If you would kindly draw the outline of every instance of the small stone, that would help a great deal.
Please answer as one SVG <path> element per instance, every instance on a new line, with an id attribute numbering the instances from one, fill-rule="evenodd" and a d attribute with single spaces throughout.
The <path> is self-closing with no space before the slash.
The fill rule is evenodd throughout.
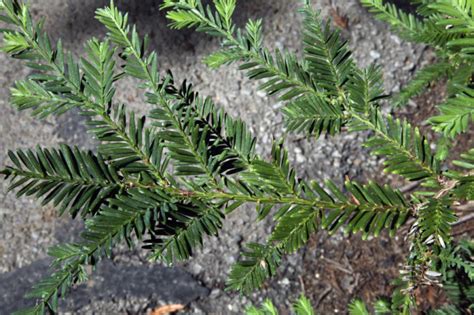
<path id="1" fill-rule="evenodd" d="M 210 294 L 209 297 L 211 298 L 215 298 L 219 296 L 221 292 L 221 290 L 217 289 L 213 289 Z"/>
<path id="2" fill-rule="evenodd" d="M 281 280 L 280 283 L 284 286 L 288 286 L 290 283 L 289 279 L 287 278 L 285 278 Z"/>
<path id="3" fill-rule="evenodd" d="M 401 69 L 404 71 L 410 71 L 414 70 L 416 66 L 415 63 L 411 62 L 409 62 Z"/>
<path id="4" fill-rule="evenodd" d="M 376 60 L 380 58 L 381 56 L 381 55 L 378 51 L 372 50 L 371 50 L 369 54 L 372 58 L 372 59 Z"/>
<path id="5" fill-rule="evenodd" d="M 262 97 L 260 98 L 265 98 L 266 96 L 266 92 L 265 92 L 261 90 L 260 90 L 256 92 L 257 96 Z"/>
<path id="6" fill-rule="evenodd" d="M 192 264 L 191 268 L 191 272 L 196 275 L 196 274 L 200 274 L 203 268 L 202 267 L 202 266 L 196 263 L 194 264 Z"/>

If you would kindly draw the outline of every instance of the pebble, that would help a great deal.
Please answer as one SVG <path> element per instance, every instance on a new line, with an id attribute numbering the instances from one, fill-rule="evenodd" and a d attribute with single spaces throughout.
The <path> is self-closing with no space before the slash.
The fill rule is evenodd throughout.
<path id="1" fill-rule="evenodd" d="M 371 50 L 369 54 L 370 54 L 371 58 L 375 60 L 379 59 L 381 56 L 381 55 L 378 51 L 372 50 Z"/>
<path id="2" fill-rule="evenodd" d="M 290 285 L 290 280 L 287 278 L 283 278 L 280 282 L 283 286 L 287 286 Z"/>

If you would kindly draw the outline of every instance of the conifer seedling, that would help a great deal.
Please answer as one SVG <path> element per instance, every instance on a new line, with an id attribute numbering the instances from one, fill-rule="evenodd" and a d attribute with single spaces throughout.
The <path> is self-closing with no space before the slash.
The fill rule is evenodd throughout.
<path id="1" fill-rule="evenodd" d="M 460 314 L 471 306 L 454 297 L 473 297 L 472 241 L 458 242 L 452 236 L 452 226 L 460 219 L 455 209 L 471 205 L 474 198 L 474 148 L 468 149 L 458 161 L 450 162 L 447 142 L 470 130 L 474 113 L 472 82 L 474 47 L 474 0 L 413 0 L 419 8 L 415 16 L 381 0 L 360 0 L 363 4 L 405 38 L 432 46 L 438 55 L 438 63 L 422 69 L 398 96 L 386 96 L 382 86 L 382 74 L 377 67 L 360 68 L 351 56 L 351 51 L 339 32 L 314 9 L 308 0 L 301 4 L 304 56 L 300 59 L 296 54 L 264 48 L 262 20 L 249 20 L 241 29 L 233 22 L 233 13 L 238 9 L 237 0 L 214 0 L 207 7 L 199 0 L 164 0 L 162 5 L 173 29 L 193 28 L 221 39 L 221 48 L 203 60 L 212 68 L 235 64 L 252 80 L 261 81 L 260 89 L 285 104 L 282 109 L 286 132 L 307 136 L 315 141 L 344 132 L 362 132 L 368 135 L 365 145 L 374 154 L 384 158 L 384 171 L 420 184 L 414 193 L 405 194 L 395 187 L 371 181 L 365 184 L 349 180 L 340 188 L 331 180 L 299 177 L 289 161 L 283 138 L 273 144 L 271 159 L 264 159 L 254 152 L 257 142 L 243 121 L 232 117 L 210 99 L 199 95 L 188 82 L 176 83 L 171 73 L 160 67 L 157 53 L 148 49 L 148 42 L 113 3 L 96 11 L 96 17 L 107 31 L 104 38 L 87 40 L 85 56 L 81 59 L 65 49 L 60 40 L 52 40 L 44 30 L 42 21 L 33 20 L 27 4 L 19 0 L 0 0 L 1 20 L 8 25 L 3 32 L 2 51 L 19 60 L 35 72 L 11 88 L 11 104 L 20 110 L 29 110 L 32 115 L 43 118 L 76 109 L 86 118 L 87 128 L 99 142 L 97 152 L 88 152 L 66 145 L 55 148 L 40 147 L 9 152 L 10 164 L 2 171 L 19 197 L 29 196 L 56 207 L 60 214 L 86 221 L 80 242 L 53 246 L 48 253 L 54 258 L 51 275 L 37 284 L 29 294 L 38 304 L 20 314 L 58 313 L 58 299 L 63 298 L 71 287 L 88 279 L 87 268 L 110 256 L 117 243 L 142 244 L 150 253 L 150 260 L 171 263 L 189 259 L 194 249 L 203 246 L 204 235 L 217 236 L 227 215 L 245 204 L 254 205 L 260 219 L 271 216 L 275 224 L 267 242 L 248 244 L 239 261 L 230 272 L 228 288 L 245 294 L 258 289 L 277 269 L 285 255 L 297 251 L 319 230 L 360 234 L 362 238 L 375 237 L 387 231 L 393 237 L 403 227 L 408 227 L 402 236 L 411 246 L 390 302 L 375 304 L 375 310 L 396 314 L 410 314 L 416 310 L 416 289 L 424 286 L 454 284 L 446 289 L 453 304 L 436 314 Z M 383 114 L 380 108 L 384 102 L 399 107 L 421 92 L 441 75 L 447 77 L 449 97 L 439 108 L 439 113 L 428 120 L 439 137 L 429 138 L 408 122 Z M 136 78 L 149 106 L 147 116 L 140 117 L 115 100 L 116 83 L 125 77 Z M 312 314 L 310 302 L 303 297 L 294 305 L 297 314 Z M 350 314 L 367 314 L 367 308 L 361 301 L 354 301 L 349 307 Z M 463 273 L 468 281 L 458 284 L 452 270 Z M 268 314 L 255 308 L 252 314 Z M 274 308 L 268 300 L 264 307 Z"/>

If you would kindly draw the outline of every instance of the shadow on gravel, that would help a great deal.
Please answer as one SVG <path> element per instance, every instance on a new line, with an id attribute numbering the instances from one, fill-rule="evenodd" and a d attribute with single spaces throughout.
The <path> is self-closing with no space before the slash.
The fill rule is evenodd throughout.
<path id="1" fill-rule="evenodd" d="M 149 307 L 156 307 L 157 301 L 161 301 L 186 305 L 209 294 L 209 290 L 203 287 L 186 272 L 180 268 L 169 268 L 158 265 L 149 266 L 129 266 L 118 264 L 105 260 L 99 264 L 98 269 L 88 283 L 79 286 L 73 290 L 65 301 L 60 302 L 60 307 L 64 310 L 75 312 L 98 301 L 116 301 L 125 300 L 131 302 L 140 299 L 145 299 L 150 302 L 139 312 L 143 313 Z M 33 306 L 35 302 L 24 298 L 24 294 L 30 290 L 32 285 L 49 273 L 49 260 L 44 259 L 10 273 L 0 274 L 0 314 L 10 314 L 20 309 Z M 124 312 L 129 310 L 119 310 Z"/>

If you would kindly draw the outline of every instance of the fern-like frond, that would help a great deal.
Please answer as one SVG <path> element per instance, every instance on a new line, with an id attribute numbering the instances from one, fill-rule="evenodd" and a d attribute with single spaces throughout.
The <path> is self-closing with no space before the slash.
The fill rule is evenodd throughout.
<path id="1" fill-rule="evenodd" d="M 359 114 L 366 115 L 370 113 L 373 109 L 378 107 L 378 101 L 386 96 L 384 94 L 382 73 L 378 67 L 374 66 L 371 66 L 366 69 L 360 70 L 355 68 L 354 70 L 349 78 L 349 81 L 347 85 L 347 89 L 349 93 L 350 108 L 355 112 Z"/>
<path id="2" fill-rule="evenodd" d="M 368 8 L 370 12 L 374 13 L 379 19 L 388 22 L 401 36 L 410 40 L 420 41 L 421 37 L 425 30 L 424 25 L 417 17 L 412 14 L 407 13 L 400 9 L 394 4 L 381 0 L 361 0 L 362 5 Z"/>
<path id="3" fill-rule="evenodd" d="M 438 309 L 434 310 L 430 312 L 430 315 L 460 315 L 462 314 L 458 308 L 456 306 L 452 305 L 446 305 Z"/>
<path id="4" fill-rule="evenodd" d="M 120 55 L 126 61 L 124 69 L 125 73 L 131 76 L 146 81 L 144 86 L 156 92 L 160 79 L 157 62 L 157 56 L 155 52 L 148 54 L 146 51 L 148 43 L 147 37 L 143 41 L 137 31 L 135 26 L 130 26 L 128 22 L 128 14 L 121 13 L 115 5 L 112 0 L 109 6 L 96 10 L 96 19 L 104 25 L 108 31 L 108 36 L 112 42 L 123 49 Z"/>
<path id="5" fill-rule="evenodd" d="M 163 260 L 170 264 L 179 261 L 187 260 L 192 254 L 195 248 L 202 246 L 204 235 L 216 236 L 221 227 L 224 219 L 224 215 L 218 205 L 210 205 L 194 202 L 194 204 L 176 204 L 168 205 L 171 209 L 167 217 L 167 221 L 160 222 L 152 231 L 152 238 L 148 240 L 145 248 L 152 249 L 154 253 L 149 257 L 153 260 Z"/>
<path id="6" fill-rule="evenodd" d="M 13 313 L 16 315 L 41 315 L 53 312 L 55 314 L 58 310 L 59 298 L 65 294 L 75 283 L 80 283 L 86 281 L 87 277 L 87 272 L 83 265 L 83 259 L 80 257 L 70 262 L 66 265 L 55 271 L 50 275 L 44 278 L 33 287 L 32 291 L 27 294 L 26 297 L 36 299 L 37 303 L 34 307 Z"/>
<path id="7" fill-rule="evenodd" d="M 457 166 L 461 167 L 468 170 L 474 170 L 474 149 L 470 149 L 465 153 L 461 154 L 461 157 L 462 159 L 454 161 L 453 164 Z"/>
<path id="8" fill-rule="evenodd" d="M 405 275 L 398 278 L 393 281 L 392 285 L 396 287 L 392 294 L 391 303 L 391 307 L 392 313 L 397 314 L 404 315 L 408 315 L 412 314 L 413 307 L 415 306 L 415 300 L 411 293 L 411 291 L 413 288 L 411 283 L 409 277 Z"/>
<path id="9" fill-rule="evenodd" d="M 32 115 L 42 119 L 50 115 L 60 115 L 74 108 L 81 108 L 81 103 L 72 99 L 64 97 L 47 90 L 44 85 L 36 81 L 29 79 L 31 80 L 24 80 L 15 82 L 15 87 L 11 88 L 11 102 L 17 109 L 22 110 L 33 109 Z"/>
<path id="10" fill-rule="evenodd" d="M 455 222 L 457 219 L 452 208 L 451 208 L 449 199 L 443 198 L 445 199 L 434 199 L 430 200 L 424 205 L 423 205 L 419 211 L 419 217 L 417 223 L 420 230 L 420 239 L 427 244 L 430 244 L 434 242 L 444 248 L 451 240 L 451 224 Z"/>
<path id="11" fill-rule="evenodd" d="M 444 25 L 451 25 L 450 32 L 457 32 L 459 31 L 463 33 L 470 30 L 470 31 L 474 30 L 474 23 L 473 19 L 474 13 L 474 3 L 470 0 L 454 0 L 450 1 L 439 1 L 429 4 L 428 3 L 428 8 L 439 13 L 445 16 L 442 23 L 441 21 L 437 22 Z"/>
<path id="12" fill-rule="evenodd" d="M 417 10 L 418 16 L 404 12 L 394 4 L 380 0 L 361 0 L 362 4 L 367 7 L 372 12 L 381 20 L 388 22 L 397 31 L 399 35 L 410 40 L 429 44 L 443 49 L 447 48 L 455 52 L 460 52 L 464 54 L 469 58 L 472 56 L 472 30 L 474 26 L 472 22 L 471 4 L 470 0 L 438 1 L 414 2 L 418 5 Z M 419 20 L 419 16 L 424 19 Z"/>
<path id="13" fill-rule="evenodd" d="M 13 102 L 26 108 L 25 104 L 32 104 L 42 117 L 52 113 L 61 113 L 77 104 L 82 114 L 88 117 L 92 117 L 88 123 L 91 130 L 102 141 L 101 150 L 107 156 L 114 160 L 116 168 L 128 166 L 130 170 L 139 168 L 137 164 L 147 164 L 150 157 L 143 152 L 137 143 L 147 131 L 143 130 L 143 119 L 137 122 L 133 119 L 128 122 L 123 107 L 115 110 L 115 118 L 121 121 L 116 121 L 109 115 L 113 106 L 110 101 L 114 94 L 113 83 L 120 77 L 114 74 L 114 61 L 107 42 L 100 42 L 92 39 L 87 45 L 87 57 L 82 59 L 81 65 L 75 61 L 71 53 L 65 52 L 59 40 L 54 48 L 49 38 L 42 30 L 42 24 L 33 22 L 26 6 L 15 1 L 7 0 L 5 4 L 5 14 L 21 36 L 29 43 L 29 47 L 22 54 L 17 53 L 14 57 L 27 60 L 27 64 L 38 72 L 29 77 L 31 84 L 13 90 Z M 165 182 L 163 170 L 151 164 L 153 179 Z M 160 151 L 156 141 L 146 149 L 156 153 Z M 28 95 L 24 90 L 34 83 L 37 87 Z M 56 103 L 62 99 L 69 99 L 68 103 L 62 106 Z M 110 156 L 114 146 L 117 150 L 114 157 Z M 134 139 L 128 135 L 128 127 L 133 134 Z M 120 164 L 115 160 L 120 159 Z M 140 129 L 138 134 L 136 128 Z M 47 95 L 48 99 L 44 100 Z"/>
<path id="14" fill-rule="evenodd" d="M 84 93 L 91 96 L 97 104 L 101 105 L 105 109 L 111 102 L 115 93 L 115 89 L 113 85 L 115 78 L 115 63 L 114 58 L 115 50 L 111 48 L 108 42 L 101 42 L 95 39 L 91 39 L 86 46 L 87 58 L 82 58 L 82 68 L 84 71 L 84 78 L 85 86 Z"/>
<path id="15" fill-rule="evenodd" d="M 254 307 L 256 306 L 252 306 L 246 309 L 246 315 L 279 315 L 279 313 L 277 309 L 274 305 L 272 301 L 268 299 L 266 299 L 262 304 L 260 308 Z"/>
<path id="16" fill-rule="evenodd" d="M 349 304 L 348 308 L 349 312 L 350 315 L 369 315 L 369 311 L 368 311 L 366 306 L 365 303 L 360 300 L 354 300 Z"/>
<path id="17" fill-rule="evenodd" d="M 327 102 L 327 100 L 317 96 L 303 96 L 287 104 L 282 110 L 285 118 L 285 123 L 286 129 L 290 132 L 294 132 L 311 136 L 318 137 L 324 134 L 334 135 L 340 132 L 342 127 L 347 123 L 349 115 L 344 113 L 341 104 L 331 104 Z"/>
<path id="18" fill-rule="evenodd" d="M 170 151 L 169 155 L 174 163 L 176 176 L 195 176 L 200 183 L 204 183 L 212 185 L 216 185 L 217 181 L 216 177 L 218 168 L 217 160 L 209 153 L 207 140 L 210 135 L 210 130 L 207 128 L 201 128 L 197 121 L 193 119 L 193 113 L 189 107 L 183 107 L 181 102 L 164 102 L 162 98 L 156 94 L 148 93 L 147 101 L 151 104 L 158 105 L 150 113 L 149 117 L 154 120 L 153 125 L 159 129 L 157 136 L 164 141 L 163 144 Z"/>
<path id="19" fill-rule="evenodd" d="M 269 95 L 279 95 L 279 99 L 283 101 L 288 101 L 305 94 L 314 89 L 319 90 L 316 82 L 311 74 L 307 71 L 303 65 L 299 63 L 295 55 L 288 53 L 283 53 L 277 50 L 273 56 L 267 49 L 263 48 L 257 52 L 248 53 L 242 47 L 241 55 L 241 59 L 246 61 L 238 68 L 247 72 L 247 76 L 253 80 L 264 80 L 264 82 L 258 87 Z M 303 85 L 301 82 L 305 82 Z"/>
<path id="20" fill-rule="evenodd" d="M 295 170 L 292 168 L 288 159 L 288 152 L 284 149 L 283 144 L 281 142 L 273 144 L 272 155 L 272 163 L 257 159 L 250 164 L 248 171 L 242 174 L 242 178 L 250 185 L 257 187 L 267 193 L 277 196 L 293 195 L 298 197 L 299 193 L 298 182 L 296 176 Z"/>
<path id="21" fill-rule="evenodd" d="M 459 170 L 449 170 L 446 174 L 447 177 L 452 180 L 457 184 L 452 188 L 452 194 L 456 196 L 460 202 L 474 200 L 474 149 L 471 149 L 466 152 L 461 154 L 460 159 L 453 161 L 453 164 L 459 168 Z"/>
<path id="22" fill-rule="evenodd" d="M 466 87 L 472 88 L 473 87 L 471 79 L 474 72 L 474 64 L 462 58 L 459 58 L 462 60 L 455 62 L 459 65 L 456 68 L 452 69 L 448 82 L 447 91 L 449 97 L 453 97 L 458 94 L 463 93 L 463 89 Z"/>
<path id="23" fill-rule="evenodd" d="M 278 223 L 270 238 L 270 242 L 281 242 L 284 251 L 288 253 L 294 252 L 306 244 L 312 234 L 316 232 L 318 227 L 318 220 L 321 215 L 321 211 L 312 207 L 296 206 L 288 210 L 278 221 Z"/>
<path id="24" fill-rule="evenodd" d="M 79 214 L 83 217 L 95 214 L 105 201 L 119 192 L 125 186 L 123 177 L 116 170 L 113 166 L 108 164 L 100 155 L 95 156 L 90 152 L 85 152 L 64 145 L 59 149 L 43 149 L 38 147 L 35 151 L 30 150 L 24 151 L 20 150 L 15 153 L 9 152 L 10 159 L 14 166 L 5 168 L 2 173 L 12 180 L 9 190 L 18 189 L 17 196 L 35 196 L 42 199 L 42 206 L 50 203 L 59 208 L 60 215 L 67 211 L 74 217 Z"/>
<path id="25" fill-rule="evenodd" d="M 281 249 L 275 246 L 252 243 L 247 245 L 247 249 L 243 250 L 241 260 L 233 266 L 227 284 L 229 289 L 245 292 L 251 292 L 253 289 L 261 286 L 267 278 L 274 275 L 281 261 Z"/>
<path id="26" fill-rule="evenodd" d="M 318 86 L 322 87 L 327 91 L 334 95 L 338 96 L 346 83 L 347 83 L 353 67 L 353 61 L 351 57 L 351 53 L 348 48 L 347 43 L 341 40 L 339 31 L 334 31 L 330 29 L 330 22 L 323 23 L 318 14 L 314 11 L 310 5 L 306 5 L 302 11 L 304 15 L 304 43 L 305 59 L 308 64 L 308 70 L 313 76 L 317 82 Z"/>
<path id="27" fill-rule="evenodd" d="M 448 73 L 452 66 L 448 63 L 444 62 L 439 62 L 434 64 L 427 66 L 416 72 L 416 74 L 413 79 L 409 81 L 408 85 L 404 87 L 398 95 L 396 95 L 394 102 L 394 106 L 402 106 L 406 104 L 410 99 L 421 94 L 429 84 L 436 80 L 438 80 Z"/>
<path id="28" fill-rule="evenodd" d="M 171 21 L 170 26 L 173 28 L 180 29 L 190 27 L 195 27 L 200 31 L 208 33 L 212 35 L 223 35 L 216 31 L 216 28 L 222 28 L 224 32 L 227 31 L 232 31 L 235 27 L 232 21 L 232 16 L 234 12 L 236 4 L 236 0 L 217 0 L 213 2 L 216 12 L 212 12 L 209 6 L 204 6 L 200 0 L 181 1 L 179 0 L 165 0 L 161 7 L 162 8 L 173 8 L 174 10 L 167 13 L 167 18 Z M 206 22 L 210 22 L 211 26 Z"/>
<path id="29" fill-rule="evenodd" d="M 411 208 L 401 193 L 388 187 L 383 187 L 372 183 L 366 186 L 362 186 L 349 182 L 345 184 L 351 196 L 347 196 L 331 182 L 326 182 L 327 190 L 315 183 L 310 187 L 306 184 L 301 184 L 309 200 L 317 200 L 320 204 L 312 204 L 282 207 L 277 215 L 277 225 L 271 235 L 267 245 L 260 245 L 254 254 L 260 257 L 274 257 L 275 251 L 279 254 L 294 252 L 305 245 L 312 233 L 316 231 L 319 226 L 332 232 L 342 227 L 349 233 L 361 231 L 365 238 L 369 235 L 378 235 L 384 229 L 389 230 L 392 234 L 405 223 L 411 212 Z M 245 260 L 236 265 L 234 269 L 261 285 L 266 278 L 271 275 L 273 271 L 258 266 L 254 259 L 252 265 Z M 247 283 L 237 282 L 237 274 L 234 274 L 233 288 L 246 291 Z M 277 261 L 273 261 L 277 267 Z"/>
<path id="30" fill-rule="evenodd" d="M 440 132 L 449 137 L 454 137 L 462 133 L 467 132 L 471 123 L 474 118 L 474 90 L 466 88 L 459 88 L 463 91 L 456 96 L 456 97 L 448 99 L 445 103 L 438 106 L 440 113 L 440 115 L 432 117 L 429 121 L 434 125 L 433 127 L 436 131 Z"/>
<path id="31" fill-rule="evenodd" d="M 108 158 L 116 168 L 127 174 L 139 174 L 144 171 L 155 180 L 165 181 L 166 168 L 168 164 L 163 154 L 163 145 L 161 140 L 156 137 L 156 133 L 149 128 L 145 127 L 146 123 L 146 117 L 135 117 L 134 113 L 127 114 L 125 106 L 111 106 L 108 110 L 110 116 L 106 116 L 101 119 L 92 118 L 85 123 L 92 134 L 100 141 L 99 146 L 99 152 Z"/>
<path id="32" fill-rule="evenodd" d="M 104 256 L 110 256 L 112 249 L 115 244 L 123 239 L 130 247 L 133 242 L 131 234 L 133 231 L 137 238 L 141 239 L 146 231 L 152 230 L 156 221 L 159 220 L 159 211 L 161 204 L 167 201 L 162 195 L 156 195 L 158 200 L 140 198 L 144 195 L 142 190 L 138 189 L 130 189 L 126 194 L 122 194 L 108 200 L 108 204 L 101 209 L 98 215 L 86 221 L 86 228 L 84 232 L 81 236 L 84 240 L 83 246 L 87 251 L 89 256 L 96 257 L 97 260 Z"/>
<path id="33" fill-rule="evenodd" d="M 259 88 L 271 95 L 279 95 L 280 99 L 286 101 L 291 100 L 315 88 L 316 84 L 306 67 L 299 62 L 294 54 L 278 51 L 273 54 L 267 49 L 262 47 L 262 20 L 255 21 L 251 20 L 246 24 L 245 31 L 236 32 L 235 28 L 227 29 L 216 21 L 210 7 L 206 9 L 198 2 L 190 0 L 182 1 L 168 0 L 162 7 L 173 9 L 166 14 L 175 27 L 181 28 L 198 26 L 198 31 L 203 31 L 224 38 L 223 42 L 225 49 L 220 51 L 207 62 L 217 66 L 239 60 L 243 62 L 239 69 L 246 71 L 249 78 L 256 80 L 266 80 Z"/>
<path id="34" fill-rule="evenodd" d="M 456 246 L 449 245 L 445 248 L 441 249 L 440 253 L 437 256 L 440 265 L 439 269 L 443 276 L 446 282 L 448 274 L 450 269 L 458 269 L 464 272 L 468 277 L 470 281 L 474 281 L 474 263 L 472 260 L 473 248 L 472 241 L 465 241 L 460 244 Z"/>
<path id="35" fill-rule="evenodd" d="M 301 295 L 299 299 L 293 304 L 293 308 L 296 314 L 297 315 L 314 315 L 315 313 L 312 305 L 309 299 L 302 295 Z"/>
<path id="36" fill-rule="evenodd" d="M 222 109 L 215 105 L 211 99 L 200 97 L 197 93 L 193 91 L 192 86 L 183 81 L 181 88 L 176 88 L 170 81 L 166 89 L 169 95 L 173 94 L 180 103 L 182 108 L 190 111 L 190 119 L 194 120 L 201 130 L 206 129 L 209 133 L 206 141 L 209 148 L 210 155 L 218 157 L 219 172 L 223 174 L 230 174 L 237 173 L 245 169 L 248 165 L 255 157 L 255 148 L 256 140 L 252 135 L 243 121 L 233 118 Z"/>
<path id="37" fill-rule="evenodd" d="M 360 115 L 356 116 L 351 127 L 354 130 L 374 130 L 373 136 L 366 141 L 365 145 L 372 150 L 373 154 L 383 156 L 387 159 L 384 163 L 385 167 L 385 171 L 403 176 L 409 180 L 436 179 L 439 172 L 439 162 L 434 155 L 427 139 L 423 136 L 417 128 L 413 128 L 408 122 L 397 120 L 391 117 L 384 118 L 379 110 L 374 110 L 369 117 L 366 118 Z"/>
<path id="38" fill-rule="evenodd" d="M 374 183 L 370 183 L 366 186 L 362 186 L 352 182 L 346 182 L 345 187 L 351 195 L 349 200 L 346 196 L 342 200 L 342 192 L 338 193 L 339 199 L 346 202 L 346 206 L 328 212 L 322 221 L 322 227 L 332 232 L 343 226 L 345 233 L 352 233 L 361 232 L 364 238 L 370 235 L 378 236 L 382 230 L 387 229 L 392 236 L 406 221 L 410 214 L 410 206 L 401 193 L 386 186 L 381 186 Z M 334 187 L 334 185 L 329 185 L 329 187 Z M 334 188 L 330 190 L 334 193 Z"/>
<path id="39" fill-rule="evenodd" d="M 246 309 L 245 315 L 278 315 L 280 314 L 275 306 L 271 300 L 266 299 L 259 308 L 252 306 Z M 302 295 L 298 300 L 294 302 L 293 306 L 293 310 L 296 315 L 314 315 L 315 313 L 313 308 L 309 299 Z"/>
<path id="40" fill-rule="evenodd" d="M 216 108 L 210 101 L 199 98 L 185 82 L 179 90 L 173 87 L 173 79 L 170 74 L 160 83 L 160 79 L 156 75 L 156 54 L 153 52 L 147 55 L 145 41 L 141 41 L 135 28 L 128 25 L 127 16 L 120 13 L 112 3 L 108 8 L 97 10 L 97 18 L 107 27 L 111 40 L 123 49 L 122 57 L 126 60 L 126 73 L 145 81 L 145 85 L 148 89 L 147 101 L 156 106 L 149 116 L 155 120 L 154 126 L 158 128 L 158 138 L 163 139 L 163 145 L 169 150 L 169 155 L 174 162 L 175 174 L 181 176 L 195 176 L 199 186 L 205 183 L 212 185 L 217 185 L 219 175 L 240 171 L 245 163 L 240 163 L 234 154 L 240 150 L 249 159 L 254 146 L 254 140 L 246 129 L 243 123 L 230 118 L 221 111 L 217 112 L 217 116 L 209 111 Z M 222 4 L 220 9 L 225 11 L 229 4 Z M 174 93 L 175 97 L 170 98 Z M 132 70 L 127 71 L 127 67 Z"/>

